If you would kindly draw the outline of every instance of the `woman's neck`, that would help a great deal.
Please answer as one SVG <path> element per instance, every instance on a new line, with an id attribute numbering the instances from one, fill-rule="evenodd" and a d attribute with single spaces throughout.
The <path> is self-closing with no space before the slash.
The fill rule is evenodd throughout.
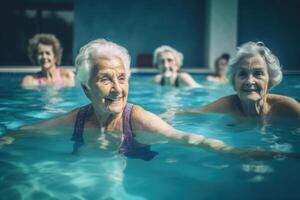
<path id="1" fill-rule="evenodd" d="M 120 113 L 116 114 L 105 111 L 98 106 L 93 104 L 93 108 L 94 114 L 93 112 L 94 119 L 93 119 L 101 130 L 103 129 L 106 130 L 112 128 L 114 129 L 115 128 L 118 126 L 118 122 L 119 123 L 122 116 L 122 113 Z"/>
<path id="2" fill-rule="evenodd" d="M 257 101 L 246 101 L 240 102 L 241 106 L 241 110 L 244 115 L 249 116 L 255 117 L 264 116 L 269 112 L 269 106 L 267 102 L 267 97 L 265 97 Z"/>
<path id="3" fill-rule="evenodd" d="M 50 80 L 55 79 L 56 71 L 57 67 L 56 69 L 56 66 L 52 66 L 52 67 L 46 69 L 42 69 L 41 73 L 40 71 L 41 76 L 47 79 L 48 80 Z"/>
<path id="4" fill-rule="evenodd" d="M 162 76 L 162 78 L 163 78 L 166 85 L 175 85 L 176 80 L 178 75 L 178 72 L 173 72 L 171 76 L 165 77 L 167 76 Z"/>

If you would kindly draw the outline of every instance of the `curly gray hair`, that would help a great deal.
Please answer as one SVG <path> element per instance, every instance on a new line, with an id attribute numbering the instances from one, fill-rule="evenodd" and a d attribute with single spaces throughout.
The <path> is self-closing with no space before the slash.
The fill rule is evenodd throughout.
<path id="1" fill-rule="evenodd" d="M 28 54 L 29 58 L 33 64 L 37 64 L 37 55 L 38 45 L 41 44 L 45 45 L 49 45 L 51 46 L 56 59 L 55 63 L 56 65 L 60 65 L 61 63 L 63 48 L 61 46 L 60 42 L 56 36 L 52 34 L 48 34 L 40 33 L 42 34 L 37 34 L 32 37 L 29 41 L 28 49 Z"/>
<path id="2" fill-rule="evenodd" d="M 275 87 L 276 86 L 281 82 L 282 78 L 282 72 L 279 60 L 278 59 L 271 51 L 270 49 L 265 46 L 263 42 L 247 42 L 237 48 L 237 52 L 235 56 L 230 60 L 229 66 L 226 73 L 227 78 L 234 87 L 234 78 L 236 73 L 237 67 L 236 67 L 238 62 L 246 56 L 251 55 L 259 54 L 266 61 L 268 68 L 269 80 L 270 78 L 269 88 Z"/>
<path id="3" fill-rule="evenodd" d="M 126 78 L 128 80 L 130 77 L 131 72 L 130 71 L 130 57 L 127 50 L 123 47 L 117 44 L 110 41 L 108 41 L 104 39 L 98 39 L 90 42 L 83 46 L 80 50 L 75 60 L 76 72 L 77 79 L 80 81 L 81 85 L 83 85 L 89 88 L 89 84 L 88 83 L 91 75 L 93 71 L 94 63 L 93 59 L 98 58 L 106 58 L 110 59 L 115 57 L 120 58 L 124 65 Z"/>
<path id="4" fill-rule="evenodd" d="M 174 55 L 175 59 L 176 62 L 179 68 L 182 66 L 184 57 L 182 53 L 171 47 L 166 45 L 163 45 L 159 47 L 154 50 L 153 57 L 153 66 L 156 67 L 158 66 L 158 62 L 159 54 L 163 52 L 170 52 Z"/>

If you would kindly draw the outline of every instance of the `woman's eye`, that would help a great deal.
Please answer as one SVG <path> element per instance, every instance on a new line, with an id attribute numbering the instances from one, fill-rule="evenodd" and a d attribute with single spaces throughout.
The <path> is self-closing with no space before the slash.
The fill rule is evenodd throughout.
<path id="1" fill-rule="evenodd" d="M 122 82 L 126 81 L 125 80 L 125 76 L 120 76 L 119 78 L 118 76 L 118 80 Z"/>
<path id="2" fill-rule="evenodd" d="M 265 74 L 261 71 L 256 71 L 255 73 L 254 71 L 254 76 L 263 76 Z"/>
<path id="3" fill-rule="evenodd" d="M 105 83 L 109 83 L 110 81 L 110 79 L 106 77 L 103 77 L 99 79 L 101 82 Z"/>
<path id="4" fill-rule="evenodd" d="M 246 77 L 247 76 L 247 72 L 243 71 L 240 71 L 238 74 L 239 77 Z"/>

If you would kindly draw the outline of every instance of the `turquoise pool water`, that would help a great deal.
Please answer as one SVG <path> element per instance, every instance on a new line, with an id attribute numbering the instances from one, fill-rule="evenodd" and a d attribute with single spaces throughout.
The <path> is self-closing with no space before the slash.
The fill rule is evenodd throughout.
<path id="1" fill-rule="evenodd" d="M 69 135 L 56 135 L 54 126 L 52 136 L 43 136 L 43 130 L 39 130 L 41 135 L 25 137 L 10 145 L 0 146 L 0 199 L 28 199 L 32 200 L 39 199 L 93 199 L 149 200 L 172 199 L 176 200 L 187 199 L 207 199 L 211 200 L 222 199 L 298 199 L 300 194 L 299 190 L 300 180 L 300 160 L 286 159 L 279 159 L 263 161 L 247 160 L 241 160 L 200 149 L 184 147 L 166 144 L 156 144 L 151 147 L 160 154 L 150 162 L 125 158 L 112 152 L 103 152 L 97 148 L 85 149 L 80 156 L 74 156 L 70 154 L 72 146 Z M 300 152 L 300 126 L 298 121 L 282 121 L 261 123 L 254 121 L 239 121 L 220 114 L 203 114 L 190 116 L 181 115 L 166 120 L 178 129 L 203 134 L 208 137 L 221 139 L 232 145 L 247 148 L 264 148 L 274 150 Z M 28 91 L 19 87 L 21 76 L 8 74 L 0 76 L 0 134 L 11 131 L 20 132 L 14 129 L 24 124 L 28 124 L 52 117 L 69 111 L 88 102 L 80 88 L 56 90 L 50 88 L 39 91 Z M 129 102 L 140 105 L 152 112 L 158 114 L 168 109 L 185 108 L 190 108 L 203 105 L 225 95 L 232 94 L 233 90 L 227 85 L 207 83 L 203 76 L 194 76 L 201 83 L 216 87 L 216 89 L 181 89 L 165 88 L 150 84 L 151 76 L 133 75 L 130 84 Z M 290 96 L 300 101 L 300 90 L 299 75 L 285 76 L 283 83 L 271 92 Z"/>

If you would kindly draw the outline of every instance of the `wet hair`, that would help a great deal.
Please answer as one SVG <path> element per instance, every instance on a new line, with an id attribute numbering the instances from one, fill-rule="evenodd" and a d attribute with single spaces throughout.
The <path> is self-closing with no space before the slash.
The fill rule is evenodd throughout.
<path id="1" fill-rule="evenodd" d="M 184 57 L 182 53 L 171 47 L 166 45 L 163 45 L 159 47 L 154 50 L 153 57 L 153 65 L 154 67 L 158 67 L 158 62 L 159 54 L 163 52 L 171 52 L 174 56 L 176 62 L 179 68 L 182 66 Z"/>
<path id="2" fill-rule="evenodd" d="M 37 55 L 38 44 L 48 45 L 52 46 L 52 48 L 54 55 L 56 59 L 56 65 L 60 65 L 61 63 L 62 54 L 63 50 L 59 41 L 55 35 L 51 34 L 35 34 L 29 41 L 28 52 L 28 56 L 32 63 L 36 65 Z"/>
<path id="3" fill-rule="evenodd" d="M 123 47 L 117 44 L 110 41 L 108 41 L 104 39 L 98 39 L 92 41 L 81 47 L 79 53 L 75 59 L 76 75 L 82 86 L 87 86 L 85 87 L 89 88 L 89 80 L 92 74 L 94 66 L 95 66 L 94 61 L 94 59 L 99 58 L 113 59 L 117 57 L 117 58 L 121 59 L 122 63 L 124 64 L 125 70 L 126 79 L 128 80 L 130 77 L 130 57 L 127 50 Z"/>
<path id="4" fill-rule="evenodd" d="M 264 45 L 264 43 L 260 42 L 248 42 L 244 44 L 237 48 L 237 52 L 235 56 L 230 60 L 229 65 L 229 66 L 226 73 L 227 78 L 233 86 L 235 85 L 234 81 L 235 75 L 237 69 L 236 67 L 239 61 L 240 61 L 246 57 L 246 56 L 259 54 L 265 61 L 267 63 L 269 78 L 269 88 L 275 87 L 276 86 L 281 82 L 282 78 L 282 72 L 279 60 L 278 59 L 271 51 L 271 50 Z"/>

